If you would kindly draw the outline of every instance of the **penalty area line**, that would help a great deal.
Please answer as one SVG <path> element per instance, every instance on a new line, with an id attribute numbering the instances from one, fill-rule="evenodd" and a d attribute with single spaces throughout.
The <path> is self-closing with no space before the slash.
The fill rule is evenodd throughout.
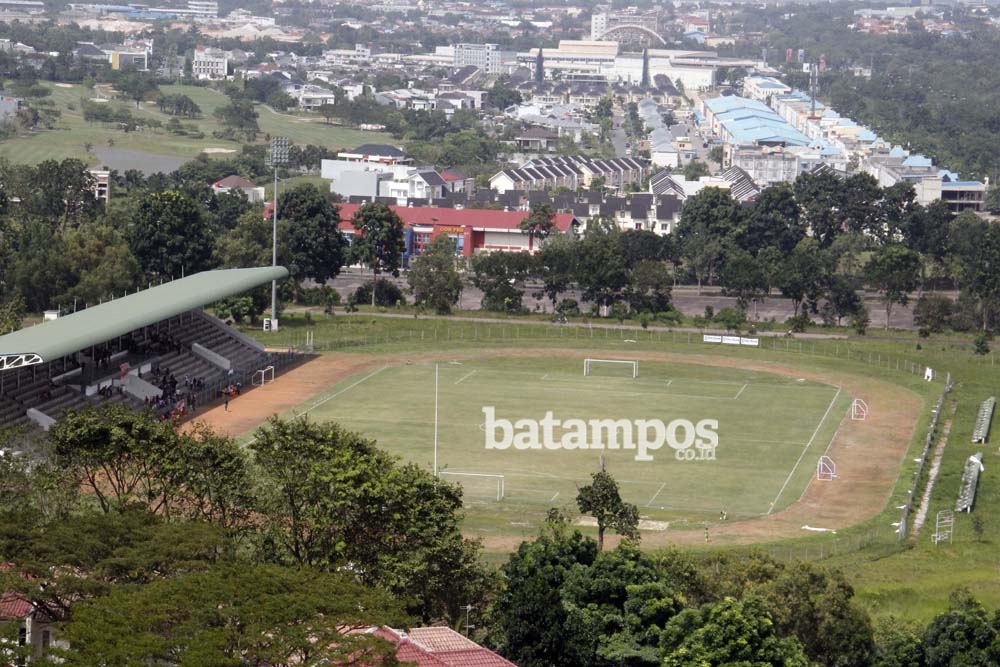
<path id="1" fill-rule="evenodd" d="M 838 387 L 836 392 L 827 409 L 813 433 L 800 454 L 796 462 L 771 504 L 767 514 L 772 514 L 777 503 L 793 476 L 826 420 L 841 392 L 841 388 Z"/>
<path id="2" fill-rule="evenodd" d="M 456 385 L 460 384 L 462 382 L 470 377 L 477 372 L 474 370 L 465 375 L 454 383 Z"/>
<path id="3" fill-rule="evenodd" d="M 665 486 L 666 482 L 663 482 L 657 490 L 655 494 L 651 497 L 649 501 L 647 502 L 646 507 L 650 507 L 655 499 L 656 499 Z"/>

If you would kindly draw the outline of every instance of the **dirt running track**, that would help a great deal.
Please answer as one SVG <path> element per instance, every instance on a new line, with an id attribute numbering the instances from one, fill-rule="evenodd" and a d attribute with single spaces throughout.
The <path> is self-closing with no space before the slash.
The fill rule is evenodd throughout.
<path id="1" fill-rule="evenodd" d="M 783 511 L 753 519 L 717 524 L 711 528 L 711 543 L 718 545 L 755 543 L 808 535 L 803 526 L 840 529 L 860 523 L 882 512 L 888 500 L 925 401 L 912 391 L 878 379 L 832 370 L 805 370 L 792 365 L 708 355 L 657 353 L 630 355 L 641 360 L 669 361 L 748 369 L 836 385 L 852 397 L 863 397 L 871 409 L 867 421 L 852 421 L 848 415 L 835 415 L 842 420 L 827 453 L 837 463 L 837 480 L 822 483 L 812 479 L 797 502 Z M 438 359 L 468 359 L 492 355 L 519 356 L 569 356 L 582 358 L 597 352 L 545 350 L 481 350 L 473 352 L 375 357 L 350 354 L 325 354 L 277 377 L 275 382 L 248 392 L 230 402 L 228 413 L 222 405 L 197 415 L 197 419 L 236 438 L 259 427 L 273 414 L 286 412 L 323 393 L 346 378 L 383 365 Z M 704 544 L 704 532 L 697 530 L 643 531 L 643 545 L 650 546 L 673 544 Z M 484 546 L 491 551 L 514 551 L 523 538 L 511 535 L 484 538 Z"/>

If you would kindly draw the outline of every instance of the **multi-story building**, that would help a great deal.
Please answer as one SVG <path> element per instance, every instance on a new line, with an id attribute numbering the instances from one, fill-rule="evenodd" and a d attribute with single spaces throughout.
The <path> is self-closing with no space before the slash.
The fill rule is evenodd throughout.
<path id="1" fill-rule="evenodd" d="M 199 46 L 195 48 L 192 64 L 192 74 L 197 79 L 225 79 L 228 75 L 229 60 L 225 52 L 218 50 Z"/>
<path id="2" fill-rule="evenodd" d="M 514 61 L 514 53 L 502 51 L 497 44 L 460 43 L 453 46 L 453 64 L 456 69 L 468 66 L 475 66 L 488 75 L 498 75 L 504 72 L 504 65 Z"/>

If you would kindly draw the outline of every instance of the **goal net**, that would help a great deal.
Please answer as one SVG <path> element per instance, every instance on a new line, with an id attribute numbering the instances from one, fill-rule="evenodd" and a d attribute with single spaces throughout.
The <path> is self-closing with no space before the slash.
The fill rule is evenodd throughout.
<path id="1" fill-rule="evenodd" d="M 463 497 L 466 503 L 471 502 L 487 502 L 494 501 L 499 502 L 505 498 L 505 476 L 501 474 L 462 472 L 439 470 L 440 475 L 453 477 L 463 487 Z"/>
<path id="2" fill-rule="evenodd" d="M 255 371 L 252 377 L 252 384 L 255 386 L 261 386 L 268 382 L 274 382 L 274 366 L 269 366 L 262 369 L 259 369 Z"/>
<path id="3" fill-rule="evenodd" d="M 865 420 L 868 415 L 868 405 L 863 399 L 857 398 L 852 402 L 851 415 L 852 420 L 859 421 Z"/>
<path id="4" fill-rule="evenodd" d="M 583 372 L 584 376 L 589 376 L 597 372 L 601 375 L 610 375 L 620 377 L 630 377 L 634 379 L 638 377 L 639 365 L 637 360 L 602 359 L 586 358 L 584 361 L 584 367 Z"/>
<path id="5" fill-rule="evenodd" d="M 835 464 L 831 458 L 825 455 L 820 457 L 817 466 L 817 479 L 821 481 L 832 481 L 837 477 Z"/>

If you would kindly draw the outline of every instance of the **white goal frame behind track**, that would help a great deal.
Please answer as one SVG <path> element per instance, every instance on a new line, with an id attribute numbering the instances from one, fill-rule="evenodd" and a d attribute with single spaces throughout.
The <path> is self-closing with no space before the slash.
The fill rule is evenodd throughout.
<path id="1" fill-rule="evenodd" d="M 851 418 L 855 421 L 861 421 L 866 420 L 869 412 L 869 408 L 866 402 L 860 398 L 855 398 L 852 403 L 851 410 Z"/>
<path id="2" fill-rule="evenodd" d="M 255 371 L 252 377 L 252 386 L 261 386 L 269 382 L 274 382 L 274 366 L 268 366 L 266 367 Z"/>
<path id="3" fill-rule="evenodd" d="M 621 364 L 630 364 L 633 368 L 633 380 L 639 377 L 639 364 L 638 360 L 606 359 L 589 358 L 584 359 L 584 367 L 583 374 L 585 377 L 590 375 L 590 366 L 592 362 L 600 363 Z"/>
<path id="4" fill-rule="evenodd" d="M 502 474 L 478 473 L 464 472 L 459 472 L 444 470 L 440 470 L 438 475 L 449 475 L 470 477 L 493 478 L 497 480 L 497 486 L 496 499 L 498 503 L 505 498 L 505 476 Z"/>
<path id="5" fill-rule="evenodd" d="M 817 464 L 817 469 L 816 478 L 820 481 L 832 481 L 837 478 L 836 469 L 836 465 L 830 457 L 823 455 L 820 458 Z"/>

